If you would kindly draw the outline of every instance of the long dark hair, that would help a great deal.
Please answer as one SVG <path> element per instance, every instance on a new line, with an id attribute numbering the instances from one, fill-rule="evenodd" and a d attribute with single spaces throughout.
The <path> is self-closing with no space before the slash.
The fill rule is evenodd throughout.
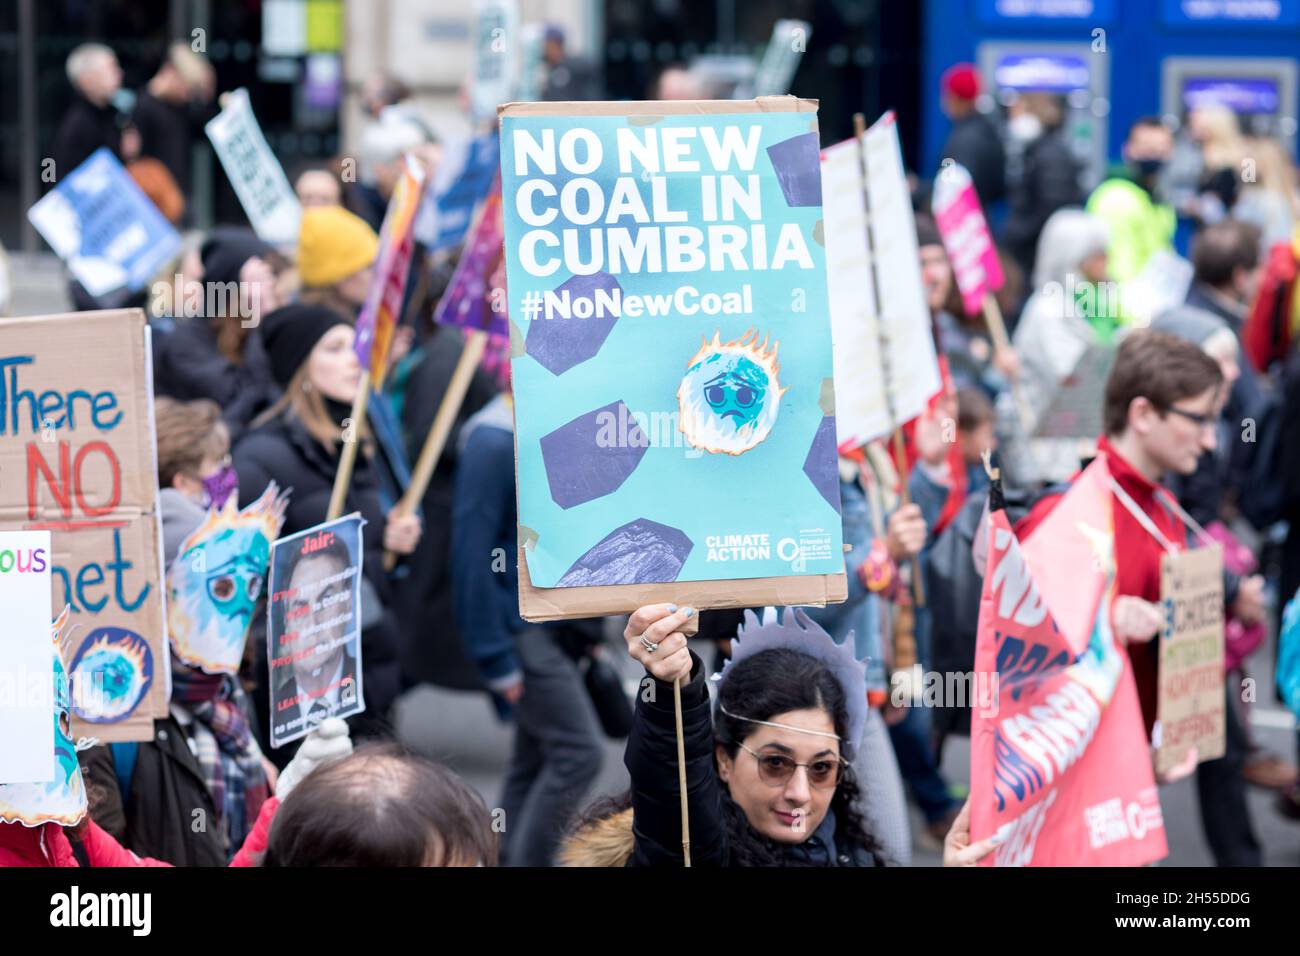
<path id="1" fill-rule="evenodd" d="M 720 686 L 718 710 L 715 721 L 715 739 L 733 759 L 742 743 L 754 732 L 755 724 L 725 714 L 722 710 L 754 720 L 769 720 L 780 714 L 803 709 L 820 709 L 830 714 L 835 733 L 843 740 L 848 740 L 848 714 L 843 687 L 823 661 L 791 648 L 770 648 L 733 663 Z M 723 797 L 732 863 L 739 866 L 780 866 L 792 864 L 782 845 L 757 833 L 749 824 L 743 811 L 724 789 Z M 869 853 L 878 865 L 884 862 L 876 842 L 866 830 L 858 805 L 863 793 L 848 767 L 832 798 L 830 808 L 836 818 L 836 844 Z"/>

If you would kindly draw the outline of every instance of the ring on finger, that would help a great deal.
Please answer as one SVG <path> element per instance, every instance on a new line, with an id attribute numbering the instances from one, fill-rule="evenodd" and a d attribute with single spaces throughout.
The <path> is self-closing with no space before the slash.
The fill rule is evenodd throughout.
<path id="1" fill-rule="evenodd" d="M 657 651 L 660 645 L 658 643 L 650 641 L 642 634 L 639 639 L 642 645 L 649 653 L 653 653 Z"/>

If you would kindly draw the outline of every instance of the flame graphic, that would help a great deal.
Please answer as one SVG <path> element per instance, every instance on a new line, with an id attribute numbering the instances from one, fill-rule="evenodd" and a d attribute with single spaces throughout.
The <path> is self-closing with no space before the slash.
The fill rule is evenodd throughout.
<path id="1" fill-rule="evenodd" d="M 750 359 L 767 374 L 769 381 L 775 383 L 779 376 L 780 367 L 777 361 L 778 341 L 772 341 L 769 349 L 770 336 L 765 337 L 761 343 L 758 342 L 759 331 L 751 327 L 740 339 L 723 343 L 720 339 L 720 333 L 716 329 L 712 341 L 703 338 L 701 348 L 687 363 L 688 369 L 701 362 L 711 354 L 728 355 L 736 355 Z M 787 390 L 777 388 L 777 398 Z"/>
<path id="2" fill-rule="evenodd" d="M 208 536 L 219 530 L 249 527 L 260 528 L 264 533 L 268 541 L 274 541 L 278 535 L 288 503 L 288 492 L 281 493 L 276 482 L 271 482 L 261 496 L 240 512 L 234 496 L 229 496 L 221 509 L 210 509 L 204 521 L 183 541 L 180 550 L 182 554 Z"/>

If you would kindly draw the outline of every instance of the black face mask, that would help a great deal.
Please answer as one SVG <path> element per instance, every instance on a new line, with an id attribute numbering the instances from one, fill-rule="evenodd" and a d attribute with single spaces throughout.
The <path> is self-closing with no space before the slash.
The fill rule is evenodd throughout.
<path id="1" fill-rule="evenodd" d="M 1165 166 L 1165 160 L 1157 158 L 1144 158 L 1133 161 L 1133 165 L 1141 177 L 1149 180 L 1155 178 Z"/>

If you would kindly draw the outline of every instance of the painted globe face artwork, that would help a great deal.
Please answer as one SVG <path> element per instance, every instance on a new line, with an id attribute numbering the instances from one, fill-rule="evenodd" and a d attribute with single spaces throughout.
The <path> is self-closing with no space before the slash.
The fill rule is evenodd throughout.
<path id="1" fill-rule="evenodd" d="M 73 658 L 71 670 L 76 693 L 73 708 L 78 717 L 90 723 L 113 723 L 127 718 L 144 699 L 150 688 L 154 674 L 153 654 L 144 638 L 132 631 L 117 627 L 100 627 L 91 631 Z"/>
<path id="2" fill-rule="evenodd" d="M 64 826 L 75 826 L 86 814 L 87 800 L 71 728 L 72 698 L 71 683 L 61 655 L 58 636 L 68 617 L 66 609 L 53 626 L 54 639 L 51 645 L 54 657 L 53 720 L 55 759 L 55 772 L 53 781 L 38 783 L 14 783 L 0 784 L 0 821 L 35 827 L 51 822 Z"/>
<path id="3" fill-rule="evenodd" d="M 757 331 L 751 330 L 740 339 L 723 343 L 717 331 L 711 342 L 706 340 L 690 362 L 678 389 L 679 427 L 689 445 L 709 452 L 739 455 L 754 448 L 767 438 L 775 423 L 784 389 L 778 383 L 777 342 L 759 341 Z"/>
<path id="4" fill-rule="evenodd" d="M 273 482 L 259 499 L 240 512 L 233 497 L 221 508 L 211 510 L 205 521 L 182 542 L 180 550 L 167 575 L 168 601 L 168 629 L 173 655 L 182 662 L 210 674 L 236 674 L 243 656 L 248 630 L 263 589 L 270 559 L 270 546 L 278 534 L 287 500 Z"/>

